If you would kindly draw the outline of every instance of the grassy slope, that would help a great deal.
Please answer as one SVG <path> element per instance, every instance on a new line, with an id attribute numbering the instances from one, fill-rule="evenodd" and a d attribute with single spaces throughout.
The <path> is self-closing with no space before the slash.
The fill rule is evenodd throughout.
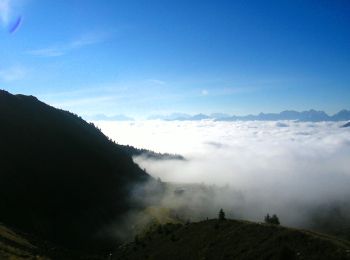
<path id="1" fill-rule="evenodd" d="M 42 240 L 35 237 L 12 229 L 0 223 L 0 259 L 3 260 L 20 260 L 24 259 L 31 260 L 29 259 L 41 260 L 58 259 L 73 260 L 98 260 L 107 259 L 109 258 L 101 256 L 93 255 L 89 255 L 76 251 L 68 250 L 57 246 L 47 241 Z"/>
<path id="2" fill-rule="evenodd" d="M 120 247 L 114 255 L 116 259 L 226 259 L 333 259 L 350 259 L 350 243 L 325 235 L 312 232 L 271 225 L 254 223 L 243 221 L 228 220 L 224 221 L 211 220 L 185 225 L 167 224 L 148 233 L 134 242 Z"/>
<path id="3" fill-rule="evenodd" d="M 38 248 L 21 235 L 8 228 L 1 224 L 0 225 L 0 259 L 50 259 L 43 256 L 39 256 L 38 252 Z"/>

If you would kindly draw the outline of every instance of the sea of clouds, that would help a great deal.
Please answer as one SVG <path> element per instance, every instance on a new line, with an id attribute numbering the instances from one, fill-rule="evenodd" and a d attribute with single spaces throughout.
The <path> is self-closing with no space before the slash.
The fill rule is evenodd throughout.
<path id="1" fill-rule="evenodd" d="M 294 226 L 304 226 L 307 218 L 312 210 L 327 205 L 350 202 L 350 129 L 340 127 L 345 122 L 304 122 L 282 121 L 215 122 L 210 120 L 194 121 L 173 121 L 149 120 L 132 122 L 95 122 L 105 134 L 120 144 L 127 144 L 160 152 L 181 154 L 186 157 L 187 161 L 161 160 L 156 161 L 140 157 L 134 158 L 135 162 L 153 176 L 158 177 L 167 182 L 182 183 L 197 183 L 218 188 L 210 190 L 207 194 L 189 193 L 183 203 L 192 203 L 192 207 L 201 205 L 213 208 L 204 213 L 212 217 L 219 207 L 224 207 L 229 215 L 257 221 L 261 220 L 266 213 L 277 213 L 284 224 Z M 164 199 L 164 204 L 171 204 L 174 200 L 168 197 Z M 200 201 L 192 198 L 201 197 Z"/>

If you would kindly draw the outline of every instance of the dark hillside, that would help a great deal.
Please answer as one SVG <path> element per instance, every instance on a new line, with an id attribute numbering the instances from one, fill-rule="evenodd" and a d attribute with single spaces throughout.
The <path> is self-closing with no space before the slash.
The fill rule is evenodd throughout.
<path id="1" fill-rule="evenodd" d="M 292 229 L 273 225 L 231 220 L 211 220 L 184 225 L 178 224 L 168 224 L 156 227 L 151 231 L 140 237 L 135 238 L 134 242 L 120 247 L 114 254 L 115 259 L 165 259 L 169 260 L 174 259 L 211 259 L 215 260 L 224 259 L 248 259 L 255 260 L 262 259 L 271 260 L 275 259 L 282 260 L 300 259 L 315 260 L 323 259 L 327 260 L 336 259 L 350 259 L 350 243 L 346 241 L 340 240 L 329 236 L 302 230 Z"/>
<path id="2" fill-rule="evenodd" d="M 92 125 L 87 123 L 79 117 L 71 113 L 53 108 L 39 101 L 34 96 L 12 95 L 5 91 L 0 91 L 0 186 L 0 221 L 41 236 L 63 245 L 77 248 L 92 245 L 99 247 L 99 242 L 103 243 L 107 237 L 100 232 L 104 227 L 115 221 L 117 217 L 134 205 L 128 200 L 130 190 L 136 183 L 148 180 L 149 176 L 134 163 L 131 157 L 124 152 L 122 148 L 112 142 Z"/>
<path id="3" fill-rule="evenodd" d="M 76 260 L 99 260 L 108 259 L 107 257 L 109 253 L 105 255 L 88 254 L 77 251 L 71 250 L 66 249 L 49 242 L 36 237 L 5 226 L 0 222 L 0 259 L 3 260 L 46 260 L 53 259 Z"/>

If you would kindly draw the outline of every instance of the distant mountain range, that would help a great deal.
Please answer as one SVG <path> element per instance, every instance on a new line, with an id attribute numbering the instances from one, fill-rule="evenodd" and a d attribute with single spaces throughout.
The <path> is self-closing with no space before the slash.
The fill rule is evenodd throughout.
<path id="1" fill-rule="evenodd" d="M 193 115 L 188 114 L 184 113 L 174 113 L 167 115 L 155 115 L 148 117 L 148 120 L 180 121 L 198 121 L 205 120 L 209 119 L 217 121 L 272 121 L 289 120 L 317 122 L 326 121 L 346 121 L 350 120 L 350 110 L 344 109 L 333 115 L 329 115 L 323 111 L 312 110 L 304 111 L 300 112 L 292 110 L 288 110 L 278 113 L 261 113 L 257 115 L 250 115 L 241 116 L 231 115 L 223 113 L 214 113 L 209 115 L 201 113 Z M 86 116 L 84 118 L 89 121 L 134 121 L 134 118 L 121 114 L 117 115 L 109 116 L 102 114 L 96 114 L 98 115 Z"/>
<path id="2" fill-rule="evenodd" d="M 285 120 L 308 121 L 312 122 L 329 121 L 345 121 L 350 120 L 350 110 L 342 110 L 337 113 L 333 115 L 329 115 L 323 111 L 318 111 L 311 109 L 311 110 L 299 112 L 298 111 L 288 110 L 278 113 L 261 113 L 257 115 L 236 116 L 234 115 L 230 116 L 230 115 L 218 113 L 209 115 L 203 114 L 199 114 L 193 115 L 176 113 L 164 116 L 154 116 L 148 118 L 150 119 L 157 119 L 169 121 L 197 121 L 201 120 L 210 119 L 217 121 L 274 121 Z"/>

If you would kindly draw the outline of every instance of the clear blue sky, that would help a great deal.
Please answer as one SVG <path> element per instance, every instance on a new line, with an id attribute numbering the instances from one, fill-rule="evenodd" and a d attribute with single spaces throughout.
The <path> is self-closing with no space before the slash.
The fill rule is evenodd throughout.
<path id="1" fill-rule="evenodd" d="M 198 113 L 224 112 L 238 115 L 262 112 L 277 112 L 287 109 L 303 110 L 313 108 L 332 113 L 344 108 L 350 109 L 350 0 L 280 0 L 276 1 L 244 0 L 196 0 L 155 0 L 108 0 L 104 1 L 86 0 L 49 1 L 45 0 L 0 0 L 0 87 L 14 93 L 32 94 L 53 105 L 84 115 L 103 113 L 107 115 L 124 114 L 136 117 L 175 112 Z M 15 33 L 9 33 L 9 29 L 21 15 L 22 23 Z"/>

